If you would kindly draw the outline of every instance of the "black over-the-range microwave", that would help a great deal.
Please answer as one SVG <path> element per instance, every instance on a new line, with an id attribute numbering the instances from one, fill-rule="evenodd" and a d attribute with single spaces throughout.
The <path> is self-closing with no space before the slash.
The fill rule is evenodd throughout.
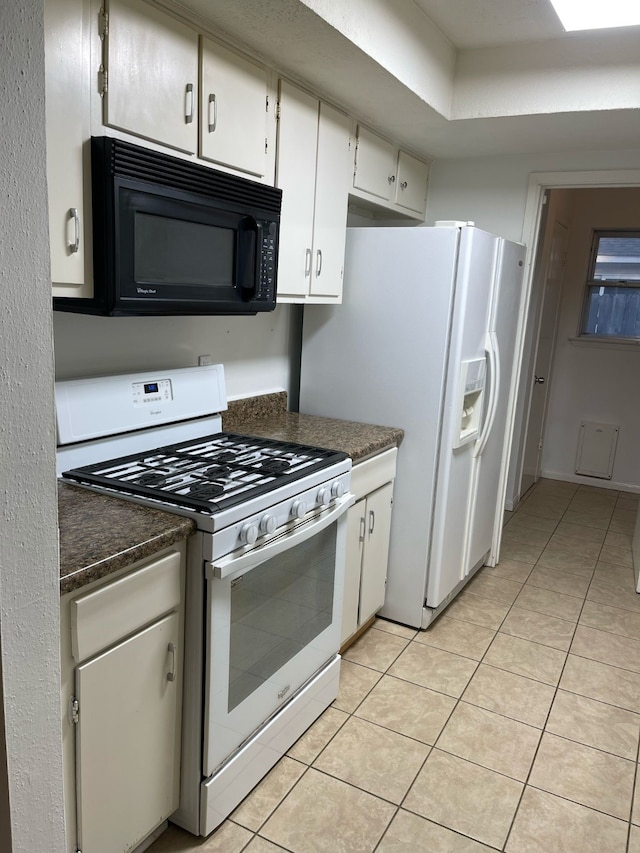
<path id="1" fill-rule="evenodd" d="M 94 268 L 94 298 L 54 298 L 54 309 L 112 316 L 143 315 L 211 315 L 254 314 L 275 309 L 281 190 L 109 137 L 91 138 Z"/>

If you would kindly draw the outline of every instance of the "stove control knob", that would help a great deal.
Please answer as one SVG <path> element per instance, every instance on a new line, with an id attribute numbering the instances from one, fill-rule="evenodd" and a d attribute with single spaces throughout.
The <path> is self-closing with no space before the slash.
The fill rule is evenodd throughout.
<path id="1" fill-rule="evenodd" d="M 251 545 L 256 542 L 259 533 L 258 526 L 254 523 L 245 523 L 240 530 L 240 539 L 243 544 Z"/>
<path id="2" fill-rule="evenodd" d="M 343 481 L 337 480 L 332 483 L 331 488 L 331 496 L 337 498 L 341 498 L 345 493 L 345 487 Z"/>
<path id="3" fill-rule="evenodd" d="M 260 532 L 263 534 L 272 534 L 276 530 L 277 524 L 277 520 L 275 516 L 269 515 L 264 515 L 260 521 Z"/>
<path id="4" fill-rule="evenodd" d="M 317 502 L 320 506 L 325 507 L 329 505 L 332 496 L 331 491 L 329 487 L 323 487 L 318 491 L 317 498 Z"/>
<path id="5" fill-rule="evenodd" d="M 305 501 L 297 500 L 292 503 L 291 514 L 293 518 L 302 519 L 305 515 L 307 511 L 307 505 Z"/>

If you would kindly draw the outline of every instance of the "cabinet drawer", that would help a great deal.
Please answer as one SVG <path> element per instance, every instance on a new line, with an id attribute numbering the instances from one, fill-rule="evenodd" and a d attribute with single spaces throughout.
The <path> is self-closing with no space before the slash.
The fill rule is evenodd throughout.
<path id="1" fill-rule="evenodd" d="M 397 448 L 395 447 L 376 455 L 362 462 L 355 464 L 352 469 L 350 491 L 355 494 L 357 501 L 361 498 L 395 478 L 396 466 Z"/>
<path id="2" fill-rule="evenodd" d="M 180 564 L 181 560 L 179 552 L 171 552 L 124 577 L 71 602 L 71 636 L 73 657 L 78 663 L 93 655 L 179 605 L 181 596 Z"/>

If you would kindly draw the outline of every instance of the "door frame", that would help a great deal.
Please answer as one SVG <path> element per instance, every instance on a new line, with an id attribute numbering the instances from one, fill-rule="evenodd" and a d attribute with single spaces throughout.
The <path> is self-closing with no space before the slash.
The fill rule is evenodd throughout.
<path id="1" fill-rule="evenodd" d="M 521 315 L 518 336 L 519 343 L 517 353 L 516 375 L 521 375 L 522 365 L 525 346 L 525 336 L 533 292 L 538 256 L 538 243 L 543 225 L 544 198 L 547 190 L 558 189 L 601 188 L 626 187 L 640 187 L 640 169 L 533 172 L 529 175 L 521 239 L 527 248 L 526 252 Z M 515 458 L 519 459 L 518 470 L 515 474 L 513 494 L 506 496 L 512 504 L 509 509 L 515 509 L 520 500 L 523 460 L 523 454 L 518 452 Z M 513 449 L 517 446 L 521 451 L 528 427 L 529 412 L 523 419 L 519 434 L 513 435 L 511 459 L 514 460 Z"/>

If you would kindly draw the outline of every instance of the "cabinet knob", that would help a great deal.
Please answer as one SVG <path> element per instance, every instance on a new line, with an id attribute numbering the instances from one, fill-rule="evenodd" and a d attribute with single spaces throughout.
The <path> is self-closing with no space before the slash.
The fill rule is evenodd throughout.
<path id="1" fill-rule="evenodd" d="M 389 184 L 393 184 L 395 182 L 396 178 L 396 176 L 394 175 L 392 175 L 388 177 L 388 180 Z"/>
<path id="2" fill-rule="evenodd" d="M 402 183 L 401 181 L 400 188 L 403 190 L 407 189 L 408 183 L 407 181 L 403 181 Z"/>

